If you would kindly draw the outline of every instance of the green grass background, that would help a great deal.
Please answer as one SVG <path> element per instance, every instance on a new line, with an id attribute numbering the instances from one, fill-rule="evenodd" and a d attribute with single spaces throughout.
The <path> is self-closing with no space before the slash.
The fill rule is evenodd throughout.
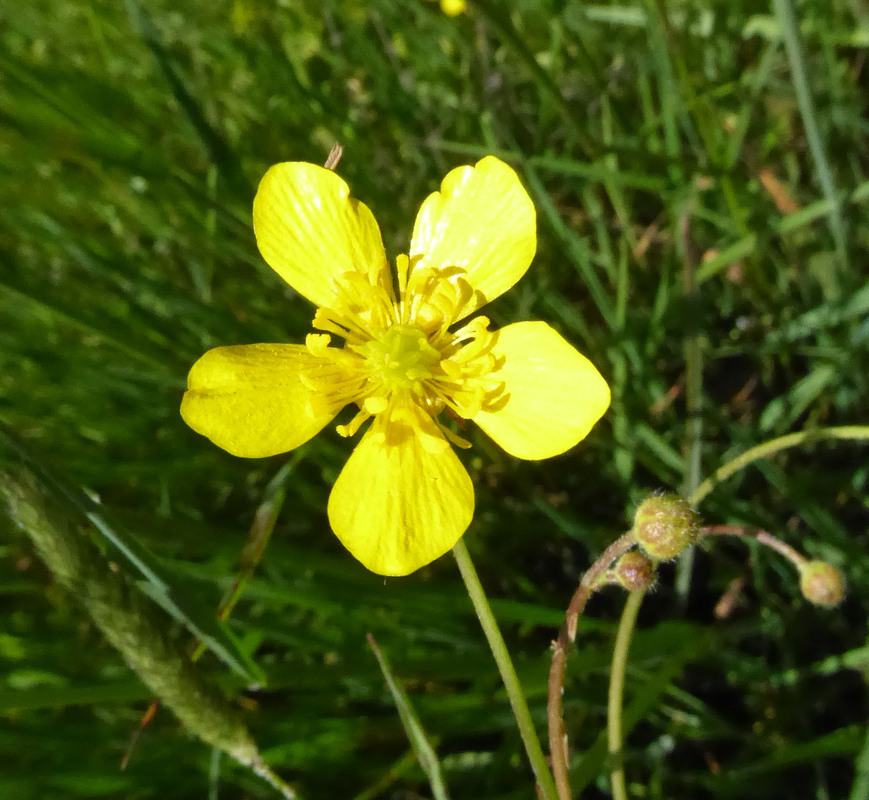
<path id="1" fill-rule="evenodd" d="M 627 526 L 638 500 L 656 488 L 690 489 L 723 462 L 756 443 L 797 429 L 866 422 L 869 356 L 867 105 L 869 8 L 862 0 L 583 3 L 560 0 L 480 1 L 452 20 L 430 2 L 311 0 L 92 0 L 8 0 L 0 9 L 0 416 L 38 463 L 95 498 L 120 538 L 150 551 L 171 577 L 186 612 L 207 617 L 232 585 L 255 516 L 282 506 L 266 553 L 230 624 L 241 650 L 263 673 L 247 719 L 268 761 L 307 798 L 430 797 L 364 634 L 373 632 L 437 748 L 453 798 L 533 798 L 533 781 L 494 665 L 449 555 L 405 580 L 374 577 L 344 552 L 324 518 L 328 492 L 352 445 L 330 430 L 294 454 L 258 461 L 236 460 L 186 428 L 177 411 L 188 368 L 210 346 L 266 341 L 302 341 L 313 311 L 264 264 L 255 247 L 249 210 L 258 179 L 277 160 L 323 160 L 336 140 L 346 147 L 339 171 L 378 218 L 391 256 L 406 250 L 416 208 L 450 168 L 494 152 L 515 166 L 538 209 L 540 250 L 525 279 L 490 309 L 494 323 L 546 319 L 593 360 L 613 386 L 613 408 L 587 441 L 563 457 L 537 464 L 517 462 L 470 429 L 475 448 L 463 456 L 477 488 L 477 514 L 466 538 L 513 653 L 536 720 L 543 729 L 549 644 L 583 568 Z M 869 798 L 866 617 L 869 610 L 866 447 L 839 442 L 789 452 L 749 468 L 715 490 L 700 510 L 708 523 L 755 524 L 844 569 L 851 589 L 843 607 L 823 612 L 801 600 L 792 570 L 768 552 L 722 541 L 696 554 L 691 571 L 667 568 L 641 616 L 628 674 L 626 771 L 635 798 Z M 264 798 L 276 796 L 264 783 L 191 738 L 165 710 L 146 729 L 125 772 L 118 766 L 151 696 L 35 557 L 29 539 L 5 524 L 0 548 L 0 798 Z M 568 670 L 565 703 L 576 795 L 608 797 L 603 727 L 612 634 L 623 598 L 613 589 L 593 601 Z M 711 610 L 734 578 L 746 580 L 739 605 L 720 621 Z M 201 668 L 239 693 L 247 683 L 209 652 Z"/>

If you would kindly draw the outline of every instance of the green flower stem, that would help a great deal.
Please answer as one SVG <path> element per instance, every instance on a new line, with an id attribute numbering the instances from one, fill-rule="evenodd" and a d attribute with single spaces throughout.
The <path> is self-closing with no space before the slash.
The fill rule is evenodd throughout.
<path id="1" fill-rule="evenodd" d="M 513 713 L 543 800 L 558 800 L 558 796 L 520 683 L 507 649 L 464 541 L 460 539 L 452 550 L 469 595 L 497 665 L 506 689 Z"/>
<path id="2" fill-rule="evenodd" d="M 607 736 L 609 755 L 615 762 L 611 772 L 611 792 L 614 800 L 624 800 L 628 798 L 622 761 L 623 734 L 622 727 L 622 712 L 625 675 L 631 638 L 645 591 L 636 591 L 629 594 L 619 623 L 611 666 L 608 699 Z"/>
<path id="3" fill-rule="evenodd" d="M 716 485 L 754 461 L 770 456 L 780 451 L 821 440 L 834 439 L 869 441 L 869 424 L 849 426 L 831 427 L 797 432 L 773 439 L 751 448 L 720 467 L 694 490 L 687 499 L 689 504 L 696 507 L 713 489 Z"/>

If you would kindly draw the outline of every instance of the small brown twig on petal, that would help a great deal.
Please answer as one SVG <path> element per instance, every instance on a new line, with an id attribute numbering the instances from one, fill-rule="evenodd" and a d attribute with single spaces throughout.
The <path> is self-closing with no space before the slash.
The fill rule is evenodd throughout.
<path id="1" fill-rule="evenodd" d="M 324 165 L 325 168 L 330 170 L 335 171 L 342 157 L 344 148 L 341 144 L 336 143 L 330 151 Z"/>

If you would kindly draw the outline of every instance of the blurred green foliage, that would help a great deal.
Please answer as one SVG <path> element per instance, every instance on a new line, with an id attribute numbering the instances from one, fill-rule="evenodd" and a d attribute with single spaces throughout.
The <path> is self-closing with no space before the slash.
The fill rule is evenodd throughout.
<path id="1" fill-rule="evenodd" d="M 325 499 L 351 445 L 332 432 L 288 456 L 260 461 L 235 460 L 186 428 L 177 413 L 187 369 L 209 346 L 300 339 L 308 330 L 313 310 L 261 262 L 250 225 L 250 205 L 260 175 L 277 160 L 323 161 L 335 140 L 346 146 L 339 172 L 379 219 L 390 255 L 405 251 L 417 206 L 451 167 L 493 152 L 515 165 L 538 208 L 540 244 L 535 264 L 517 287 L 491 307 L 494 323 L 546 318 L 595 362 L 614 387 L 613 409 L 586 442 L 564 457 L 538 464 L 516 462 L 470 429 L 476 448 L 464 456 L 477 488 L 478 512 L 467 537 L 542 730 L 550 640 L 582 570 L 626 525 L 643 494 L 662 487 L 685 490 L 746 447 L 797 428 L 866 422 L 869 375 L 866 55 L 869 13 L 858 0 L 694 2 L 658 0 L 588 5 L 562 0 L 479 1 L 452 20 L 433 3 L 395 0 L 41 1 L 9 0 L 0 11 L 0 417 L 48 469 L 92 495 L 121 537 L 152 554 L 195 607 L 215 608 L 233 584 L 246 538 L 278 472 L 286 498 L 263 561 L 229 623 L 242 651 L 262 669 L 266 683 L 252 688 L 210 653 L 201 662 L 219 681 L 249 696 L 248 722 L 268 761 L 307 798 L 430 796 L 365 635 L 372 631 L 436 747 L 453 797 L 530 798 L 534 788 L 502 688 L 450 557 L 409 578 L 384 581 L 353 561 L 327 529 Z M 845 569 L 851 592 L 842 608 L 824 613 L 801 601 L 793 572 L 766 552 L 723 543 L 696 555 L 688 593 L 674 591 L 672 569 L 643 610 L 628 673 L 626 769 L 633 797 L 869 798 L 865 621 L 869 607 L 866 449 L 828 442 L 753 466 L 714 491 L 701 510 L 707 522 L 758 525 Z M 145 729 L 125 772 L 118 766 L 151 698 L 34 556 L 31 543 L 7 524 L 0 548 L 0 798 L 114 798 L 273 797 L 266 783 L 212 754 L 163 712 Z M 594 601 L 568 668 L 565 702 L 576 792 L 607 797 L 603 723 L 612 626 L 622 599 L 614 592 Z M 745 582 L 730 616 L 716 620 L 711 609 L 736 578 Z"/>

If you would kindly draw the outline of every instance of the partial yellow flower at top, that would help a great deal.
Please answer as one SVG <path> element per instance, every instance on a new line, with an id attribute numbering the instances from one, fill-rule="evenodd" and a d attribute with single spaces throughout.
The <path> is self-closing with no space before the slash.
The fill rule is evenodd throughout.
<path id="1" fill-rule="evenodd" d="M 191 369 L 180 412 L 188 425 L 234 455 L 255 458 L 287 452 L 309 440 L 349 404 L 359 409 L 351 421 L 337 428 L 341 436 L 354 436 L 365 421 L 372 420 L 332 488 L 327 509 L 331 527 L 347 549 L 372 572 L 405 576 L 442 555 L 456 543 L 471 522 L 474 508 L 473 483 L 450 445 L 470 446 L 440 422 L 441 411 L 475 422 L 509 454 L 534 461 L 563 453 L 583 439 L 609 406 L 610 389 L 593 365 L 544 322 L 519 322 L 492 332 L 488 318 L 471 314 L 512 287 L 527 270 L 536 250 L 536 210 L 513 169 L 491 155 L 474 165 L 453 169 L 418 211 L 408 255 L 398 255 L 394 278 L 387 262 L 379 229 L 369 208 L 349 196 L 348 185 L 336 173 L 313 164 L 295 162 L 273 165 L 262 179 L 254 203 L 254 227 L 259 248 L 266 262 L 297 291 L 318 306 L 305 345 L 271 344 L 219 347 L 206 353 Z"/>
<path id="2" fill-rule="evenodd" d="M 442 12 L 449 16 L 456 16 L 466 11 L 467 7 L 465 0 L 439 0 Z M 432 0 L 436 2 L 438 0 Z"/>
<path id="3" fill-rule="evenodd" d="M 456 16 L 462 13 L 466 10 L 466 4 L 465 0 L 440 0 L 440 5 L 443 12 L 449 16 Z"/>

